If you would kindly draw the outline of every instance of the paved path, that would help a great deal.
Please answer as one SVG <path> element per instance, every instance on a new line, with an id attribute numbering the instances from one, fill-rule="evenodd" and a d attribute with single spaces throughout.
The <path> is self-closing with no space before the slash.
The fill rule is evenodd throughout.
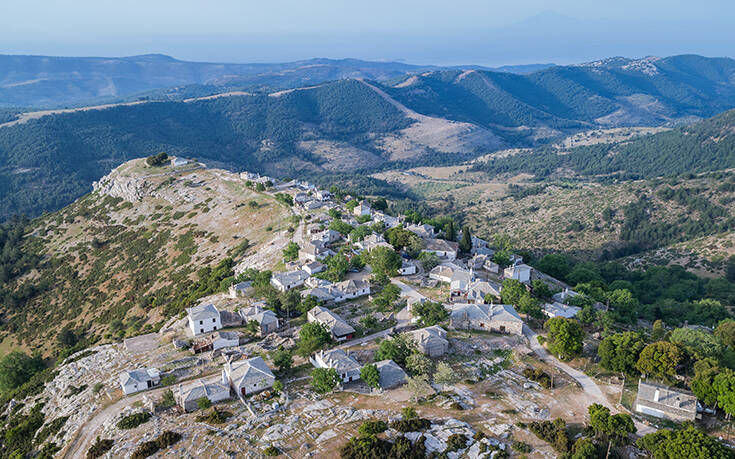
<path id="1" fill-rule="evenodd" d="M 530 346 L 540 359 L 549 363 L 570 376 L 578 382 L 585 393 L 598 403 L 609 408 L 612 413 L 625 411 L 610 403 L 597 384 L 587 375 L 581 371 L 577 370 L 566 364 L 560 361 L 555 357 L 549 354 L 547 350 L 538 343 L 538 336 L 531 328 L 524 324 L 523 329 L 524 335 L 528 338 Z M 654 432 L 656 429 L 650 426 L 634 420 L 636 426 L 638 430 L 636 434 L 643 435 Z"/>

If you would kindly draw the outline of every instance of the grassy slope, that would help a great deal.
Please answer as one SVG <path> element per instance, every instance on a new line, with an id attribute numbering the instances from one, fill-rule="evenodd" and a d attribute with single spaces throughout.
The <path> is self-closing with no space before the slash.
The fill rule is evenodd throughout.
<path id="1" fill-rule="evenodd" d="M 58 212 L 39 217 L 34 223 L 35 233 L 29 240 L 47 258 L 39 269 L 28 274 L 18 282 L 40 288 L 22 308 L 3 311 L 7 323 L 1 334 L 4 344 L 23 342 L 27 347 L 47 349 L 55 343 L 52 337 L 63 325 L 91 324 L 92 332 L 102 337 L 112 320 L 119 319 L 128 327 L 137 329 L 163 320 L 159 301 L 182 289 L 201 267 L 216 264 L 246 237 L 254 246 L 248 252 L 256 251 L 275 236 L 265 229 L 270 226 L 277 228 L 290 215 L 287 209 L 268 196 L 246 189 L 236 175 L 214 170 L 201 170 L 179 173 L 167 168 L 156 168 L 155 175 L 144 179 L 150 191 L 141 202 L 132 203 L 94 192 Z M 116 171 L 121 175 L 139 179 L 154 172 L 139 160 L 122 166 Z M 153 306 L 142 300 L 147 296 L 160 298 Z M 245 204 L 255 200 L 260 206 L 256 209 Z"/>

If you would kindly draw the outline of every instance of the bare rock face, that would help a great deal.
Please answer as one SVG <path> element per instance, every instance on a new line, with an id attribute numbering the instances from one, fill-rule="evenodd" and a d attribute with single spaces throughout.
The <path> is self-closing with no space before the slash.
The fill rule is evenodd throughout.
<path id="1" fill-rule="evenodd" d="M 97 182 L 92 183 L 94 191 L 103 194 L 124 199 L 131 202 L 140 202 L 149 192 L 149 186 L 151 185 L 141 178 L 126 176 L 122 176 L 114 172 L 102 178 Z"/>

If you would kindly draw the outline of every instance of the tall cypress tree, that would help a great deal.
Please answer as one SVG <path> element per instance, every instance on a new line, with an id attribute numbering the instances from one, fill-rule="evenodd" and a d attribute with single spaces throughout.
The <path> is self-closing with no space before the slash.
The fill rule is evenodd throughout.
<path id="1" fill-rule="evenodd" d="M 466 253 L 471 252 L 472 246 L 471 234 L 470 231 L 469 226 L 464 226 L 463 231 L 462 238 L 459 244 L 459 248 L 461 252 Z"/>

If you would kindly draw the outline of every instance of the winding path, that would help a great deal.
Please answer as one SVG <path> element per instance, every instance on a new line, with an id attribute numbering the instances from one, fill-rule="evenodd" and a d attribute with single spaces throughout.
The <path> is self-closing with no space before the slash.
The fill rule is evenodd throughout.
<path id="1" fill-rule="evenodd" d="M 616 406 L 610 403 L 597 384 L 587 375 L 581 371 L 577 370 L 566 364 L 560 361 L 555 357 L 548 353 L 546 349 L 539 344 L 538 340 L 538 336 L 531 328 L 524 324 L 523 327 L 523 333 L 528 338 L 530 346 L 540 359 L 547 362 L 567 374 L 580 384 L 584 392 L 598 403 L 609 408 L 612 413 L 623 411 Z M 637 434 L 642 435 L 655 432 L 655 428 L 640 422 L 633 419 L 637 429 Z"/>

